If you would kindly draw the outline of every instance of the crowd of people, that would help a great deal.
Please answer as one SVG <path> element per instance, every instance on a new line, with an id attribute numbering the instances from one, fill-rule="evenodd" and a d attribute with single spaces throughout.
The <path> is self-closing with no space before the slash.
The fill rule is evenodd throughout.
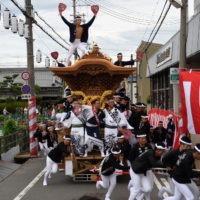
<path id="1" fill-rule="evenodd" d="M 130 180 L 128 184 L 128 188 L 130 192 L 129 200 L 142 199 L 150 200 L 153 187 L 153 168 L 164 168 L 169 172 L 168 180 L 171 188 L 163 188 L 159 191 L 158 198 L 162 199 L 164 191 L 173 196 L 164 199 L 168 200 L 171 199 L 177 200 L 185 198 L 187 200 L 195 200 L 199 198 L 200 194 L 198 188 L 192 178 L 200 175 L 198 171 L 193 170 L 195 158 L 200 160 L 200 144 L 196 144 L 192 150 L 192 143 L 190 139 L 187 135 L 183 135 L 180 140 L 180 145 L 179 149 L 173 150 L 172 146 L 175 127 L 173 120 L 173 116 L 169 115 L 167 127 L 165 128 L 162 121 L 158 121 L 158 126 L 154 127 L 149 124 L 148 117 L 146 110 L 146 105 L 142 103 L 130 104 L 130 99 L 124 95 L 116 93 L 108 99 L 102 111 L 99 99 L 95 99 L 91 102 L 92 106 L 82 105 L 82 98 L 73 96 L 70 89 L 67 89 L 64 103 L 63 112 L 56 114 L 56 121 L 51 120 L 47 124 L 39 124 L 38 128 L 35 134 L 39 144 L 40 149 L 47 158 L 47 170 L 44 176 L 43 186 L 47 186 L 51 174 L 56 173 L 63 154 L 68 155 L 72 153 L 76 156 L 80 156 L 87 157 L 94 150 L 99 150 L 102 157 L 102 161 L 99 169 L 97 170 L 101 178 L 96 184 L 96 189 L 107 188 L 108 190 L 105 196 L 105 200 L 110 200 L 113 191 L 117 182 L 116 175 L 126 173 L 130 174 Z M 104 134 L 100 131 L 103 130 Z"/>

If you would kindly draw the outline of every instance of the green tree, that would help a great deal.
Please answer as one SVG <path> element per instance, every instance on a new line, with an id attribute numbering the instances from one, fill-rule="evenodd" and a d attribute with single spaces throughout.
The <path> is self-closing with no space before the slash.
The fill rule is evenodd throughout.
<path id="1" fill-rule="evenodd" d="M 0 88 L 9 88 L 12 94 L 13 94 L 15 98 L 15 100 L 17 96 L 21 94 L 21 88 L 23 84 L 21 83 L 15 82 L 15 79 L 20 75 L 18 74 L 14 74 L 10 76 L 4 76 L 4 80 L 1 82 L 0 83 Z"/>
<path id="2" fill-rule="evenodd" d="M 38 95 L 41 93 L 41 87 L 39 85 L 35 85 L 35 94 Z"/>
<path id="3" fill-rule="evenodd" d="M 3 130 L 4 135 L 8 135 L 12 133 L 15 133 L 18 129 L 16 121 L 12 118 L 8 118 L 4 123 Z"/>

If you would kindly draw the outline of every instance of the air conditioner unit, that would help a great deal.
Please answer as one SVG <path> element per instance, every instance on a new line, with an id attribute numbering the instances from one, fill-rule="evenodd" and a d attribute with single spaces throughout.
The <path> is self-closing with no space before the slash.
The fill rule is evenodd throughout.
<path id="1" fill-rule="evenodd" d="M 171 4 L 177 8 L 179 8 L 183 7 L 182 1 L 180 0 L 169 0 Z"/>

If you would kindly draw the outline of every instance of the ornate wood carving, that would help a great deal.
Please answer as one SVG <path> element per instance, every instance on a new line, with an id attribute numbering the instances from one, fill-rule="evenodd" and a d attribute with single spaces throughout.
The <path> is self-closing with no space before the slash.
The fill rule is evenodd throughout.
<path id="1" fill-rule="evenodd" d="M 110 58 L 108 58 L 100 52 L 92 52 L 82 58 L 73 65 L 69 67 L 59 68 L 50 68 L 51 71 L 65 81 L 70 88 L 74 91 L 83 91 L 86 95 L 91 96 L 97 96 L 95 95 L 101 96 L 104 91 L 110 90 L 114 91 L 118 88 L 121 81 L 126 78 L 130 75 L 132 75 L 136 68 L 128 68 L 116 66 L 111 63 Z"/>

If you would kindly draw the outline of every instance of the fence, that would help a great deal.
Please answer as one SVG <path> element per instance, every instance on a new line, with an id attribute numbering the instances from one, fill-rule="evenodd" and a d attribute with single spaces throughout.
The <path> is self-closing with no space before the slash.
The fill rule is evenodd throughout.
<path id="1" fill-rule="evenodd" d="M 18 145 L 19 145 L 20 151 L 20 152 L 24 152 L 28 150 L 29 150 L 29 135 L 27 131 L 28 130 L 22 130 L 22 131 L 5 136 L 0 136 L 0 157 L 1 155 L 1 154 L 6 152 L 12 148 Z M 1 160 L 1 156 L 0 158 Z"/>

